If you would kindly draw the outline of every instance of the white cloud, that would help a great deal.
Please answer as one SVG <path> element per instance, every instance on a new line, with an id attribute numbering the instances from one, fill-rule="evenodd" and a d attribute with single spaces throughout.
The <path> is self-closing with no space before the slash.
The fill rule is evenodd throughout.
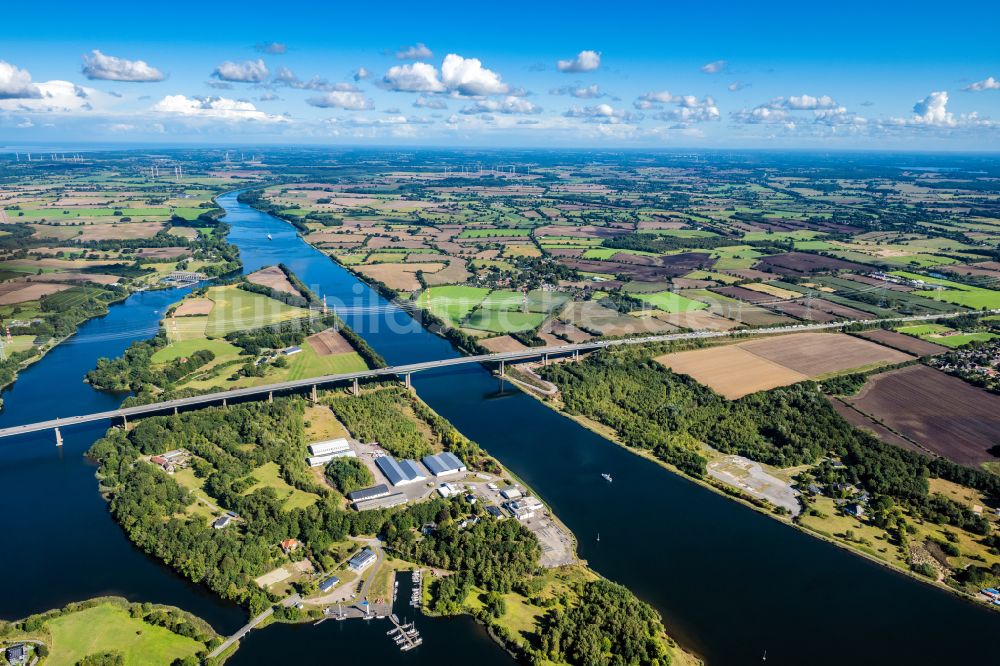
<path id="1" fill-rule="evenodd" d="M 333 91 L 329 92 L 322 96 L 308 99 L 307 103 L 313 106 L 321 108 L 338 108 L 348 110 L 364 110 L 374 108 L 373 101 L 360 92 Z"/>
<path id="2" fill-rule="evenodd" d="M 285 44 L 277 42 L 266 42 L 257 44 L 254 48 L 259 52 L 271 55 L 281 55 L 286 54 L 288 49 Z"/>
<path id="3" fill-rule="evenodd" d="M 259 83 L 265 80 L 269 76 L 269 71 L 266 65 L 262 59 L 239 62 L 226 61 L 221 64 L 213 71 L 212 75 L 222 81 L 255 83 Z"/>
<path id="4" fill-rule="evenodd" d="M 648 92 L 640 96 L 633 104 L 638 109 L 645 110 L 655 108 L 661 108 L 661 105 L 679 102 L 682 98 L 674 95 L 668 91 L 654 91 Z"/>
<path id="5" fill-rule="evenodd" d="M 445 100 L 435 97 L 430 97 L 422 95 L 414 99 L 413 106 L 417 108 L 439 109 L 447 109 L 448 106 Z"/>
<path id="6" fill-rule="evenodd" d="M 597 84 L 593 84 L 588 86 L 566 86 L 552 89 L 548 92 L 553 95 L 569 95 L 581 99 L 593 99 L 607 96 L 607 93 L 601 91 Z"/>
<path id="7" fill-rule="evenodd" d="M 412 46 L 404 47 L 396 52 L 396 58 L 402 60 L 425 60 L 433 57 L 433 52 L 424 44 L 419 42 Z"/>
<path id="8" fill-rule="evenodd" d="M 0 59 L 0 99 L 25 99 L 40 98 L 42 94 L 38 86 L 33 83 L 29 72 Z"/>
<path id="9" fill-rule="evenodd" d="M 722 72 L 726 70 L 728 64 L 726 60 L 718 60 L 707 63 L 700 68 L 700 71 L 707 74 L 714 74 Z"/>
<path id="10" fill-rule="evenodd" d="M 682 96 L 676 102 L 676 107 L 666 110 L 654 115 L 656 119 L 674 123 L 675 128 L 686 128 L 693 124 L 720 120 L 721 114 L 712 97 L 708 96 L 700 100 L 693 96 Z"/>
<path id="11" fill-rule="evenodd" d="M 483 67 L 481 61 L 476 58 L 464 58 L 456 54 L 448 54 L 443 61 L 441 69 L 441 81 L 450 90 L 460 94 L 473 96 L 486 95 L 505 94 L 509 92 L 509 86 L 503 83 L 500 76 L 491 70 Z"/>
<path id="12" fill-rule="evenodd" d="M 828 109 L 836 108 L 838 105 L 834 99 L 827 95 L 816 97 L 805 94 L 798 96 L 790 96 L 786 101 L 779 98 L 771 104 L 778 104 L 792 110 L 805 110 Z"/>
<path id="13" fill-rule="evenodd" d="M 0 98 L 0 110 L 32 113 L 74 114 L 91 112 L 97 109 L 104 109 L 115 100 L 109 95 L 99 92 L 94 89 L 78 85 L 67 81 L 55 80 L 34 84 L 40 94 L 36 97 L 26 98 Z"/>
<path id="14" fill-rule="evenodd" d="M 394 91 L 432 93 L 450 92 L 462 96 L 481 96 L 507 94 L 512 92 L 509 86 L 503 82 L 498 74 L 484 67 L 478 58 L 465 58 L 456 54 L 448 54 L 443 61 L 440 72 L 432 65 L 425 63 L 417 63 L 395 66 L 389 69 L 379 83 L 381 87 Z"/>
<path id="15" fill-rule="evenodd" d="M 540 113 L 542 109 L 530 101 L 520 97 L 508 96 L 500 100 L 490 99 L 478 100 L 473 105 L 460 110 L 464 114 L 494 113 L 511 114 L 535 114 Z"/>
<path id="16" fill-rule="evenodd" d="M 603 103 L 592 106 L 581 107 L 573 106 L 563 114 L 566 117 L 583 119 L 587 122 L 603 124 L 613 124 L 633 122 L 641 120 L 642 116 L 637 114 L 633 114 L 623 109 L 616 109 L 607 103 Z"/>
<path id="17" fill-rule="evenodd" d="M 727 88 L 730 92 L 736 92 L 742 90 L 750 85 L 740 81 L 736 81 L 728 85 Z"/>
<path id="18" fill-rule="evenodd" d="M 983 80 L 975 82 L 964 88 L 963 90 L 970 92 L 975 92 L 989 90 L 1000 90 L 1000 81 L 991 76 L 990 76 Z"/>
<path id="19" fill-rule="evenodd" d="M 156 113 L 192 118 L 228 121 L 251 121 L 273 123 L 288 122 L 286 117 L 268 114 L 258 110 L 250 101 L 236 100 L 219 97 L 198 98 L 179 95 L 168 95 L 154 105 L 151 110 Z"/>
<path id="20" fill-rule="evenodd" d="M 365 67 L 361 66 L 354 72 L 353 77 L 355 81 L 360 81 L 368 78 L 372 75 Z"/>
<path id="21" fill-rule="evenodd" d="M 317 75 L 306 81 L 302 81 L 293 71 L 286 67 L 280 67 L 275 73 L 271 85 L 288 87 L 296 89 L 323 91 L 357 92 L 358 88 L 352 83 L 345 82 L 331 83 Z"/>
<path id="22" fill-rule="evenodd" d="M 912 124 L 943 127 L 952 127 L 956 125 L 956 120 L 953 114 L 947 111 L 947 105 L 949 98 L 947 91 L 931 92 L 927 97 L 915 103 L 913 109 L 914 115 L 912 119 Z"/>
<path id="23" fill-rule="evenodd" d="M 594 71 L 599 68 L 601 59 L 601 53 L 593 50 L 584 50 L 579 53 L 572 59 L 558 61 L 557 66 L 558 70 L 565 73 L 578 73 Z"/>
<path id="24" fill-rule="evenodd" d="M 410 64 L 393 66 L 387 71 L 380 83 L 384 87 L 390 90 L 402 92 L 442 92 L 446 89 L 441 82 L 436 68 L 432 65 L 425 63 Z"/>
<path id="25" fill-rule="evenodd" d="M 83 56 L 84 64 L 81 71 L 90 80 L 104 80 L 128 82 L 154 82 L 163 81 L 166 77 L 164 73 L 141 60 L 129 60 L 103 54 L 100 50 L 94 49 L 89 56 Z"/>

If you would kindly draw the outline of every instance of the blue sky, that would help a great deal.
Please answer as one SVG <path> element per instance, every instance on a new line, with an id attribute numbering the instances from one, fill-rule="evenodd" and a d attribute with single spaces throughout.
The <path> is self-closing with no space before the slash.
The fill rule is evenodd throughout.
<path id="1" fill-rule="evenodd" d="M 169 143 L 529 146 L 578 147 L 795 147 L 1000 150 L 1000 52 L 996 37 L 1000 3 L 805 3 L 536 2 L 334 3 L 274 2 L 56 3 L 9 3 L 0 22 L 0 142 L 15 143 L 75 141 Z"/>

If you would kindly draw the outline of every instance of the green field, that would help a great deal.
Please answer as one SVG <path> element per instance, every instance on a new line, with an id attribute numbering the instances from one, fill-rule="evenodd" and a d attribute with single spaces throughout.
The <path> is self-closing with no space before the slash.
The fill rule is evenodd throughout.
<path id="1" fill-rule="evenodd" d="M 502 237 L 527 237 L 531 235 L 532 227 L 526 228 L 505 228 L 483 229 L 466 229 L 459 234 L 458 238 L 479 238 Z"/>
<path id="2" fill-rule="evenodd" d="M 459 327 L 464 317 L 489 294 L 489 290 L 485 288 L 462 286 L 439 286 L 428 288 L 415 297 L 415 301 L 420 308 L 426 309 L 454 327 Z"/>
<path id="3" fill-rule="evenodd" d="M 500 333 L 508 333 L 533 329 L 542 323 L 546 316 L 544 313 L 528 312 L 521 312 L 517 310 L 501 310 L 481 308 L 471 315 L 465 325 L 465 327 Z"/>
<path id="4" fill-rule="evenodd" d="M 772 232 L 762 231 L 748 232 L 743 235 L 743 240 L 748 241 L 761 241 L 766 240 L 785 241 L 789 240 L 798 241 L 808 241 L 825 234 L 821 232 L 806 230 L 798 230 L 794 231 Z"/>
<path id="5" fill-rule="evenodd" d="M 175 359 L 187 357 L 199 350 L 208 350 L 213 352 L 217 359 L 223 357 L 234 357 L 239 355 L 240 349 L 222 339 L 213 339 L 195 338 L 191 339 L 173 342 L 167 346 L 158 350 L 151 358 L 152 363 L 164 363 Z"/>
<path id="6" fill-rule="evenodd" d="M 938 324 L 921 324 L 917 325 L 904 326 L 894 329 L 897 331 L 906 334 L 918 337 L 930 334 L 949 332 L 954 329 Z"/>
<path id="7" fill-rule="evenodd" d="M 631 250 L 612 248 L 595 248 L 586 250 L 581 257 L 587 259 L 592 259 L 605 260 L 609 259 L 616 254 L 629 254 L 639 256 L 660 256 L 656 253 L 637 250 Z"/>
<path id="8" fill-rule="evenodd" d="M 274 372 L 266 377 L 266 382 L 295 380 L 310 377 L 332 374 L 339 374 L 363 370 L 367 369 L 367 365 L 360 355 L 354 352 L 324 356 L 319 356 L 308 343 L 301 345 L 302 351 L 287 358 L 288 366 L 286 370 Z"/>
<path id="9" fill-rule="evenodd" d="M 61 616 L 46 623 L 52 637 L 51 653 L 44 663 L 48 666 L 73 666 L 86 656 L 115 650 L 123 655 L 126 666 L 141 665 L 170 664 L 176 659 L 193 656 L 205 646 L 193 639 L 175 634 L 162 627 L 151 625 L 137 619 L 133 619 L 126 610 L 110 603 Z"/>
<path id="10" fill-rule="evenodd" d="M 687 298 L 671 291 L 663 291 L 655 293 L 643 294 L 636 293 L 632 295 L 654 306 L 658 309 L 673 313 L 704 309 L 708 307 L 707 304 Z"/>
<path id="11" fill-rule="evenodd" d="M 214 301 L 215 305 L 207 319 L 205 334 L 209 337 L 223 337 L 232 331 L 253 329 L 309 315 L 308 310 L 290 306 L 265 296 L 240 289 L 235 286 L 209 288 L 207 297 Z"/>
<path id="12" fill-rule="evenodd" d="M 253 471 L 252 475 L 256 482 L 242 494 L 247 495 L 261 488 L 273 488 L 279 500 L 283 500 L 283 509 L 290 510 L 309 507 L 319 499 L 318 495 L 300 490 L 288 484 L 280 475 L 280 468 L 276 462 L 268 462 Z"/>
<path id="13" fill-rule="evenodd" d="M 1000 337 L 995 334 L 987 332 L 973 332 L 971 333 L 962 333 L 946 336 L 923 336 L 924 340 L 952 348 L 957 348 L 973 342 L 979 342 L 994 339 Z"/>
<path id="14" fill-rule="evenodd" d="M 923 280 L 925 283 L 948 287 L 944 290 L 934 290 L 916 291 L 912 293 L 933 299 L 975 309 L 993 309 L 1000 308 L 1000 291 L 967 285 L 943 279 L 930 277 L 903 271 L 896 271 L 892 274 L 914 280 Z"/>

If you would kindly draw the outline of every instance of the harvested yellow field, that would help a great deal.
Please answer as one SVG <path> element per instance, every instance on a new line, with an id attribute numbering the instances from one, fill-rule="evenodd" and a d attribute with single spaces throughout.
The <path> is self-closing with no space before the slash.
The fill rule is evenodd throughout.
<path id="1" fill-rule="evenodd" d="M 803 296 L 800 293 L 768 284 L 762 283 L 754 283 L 750 284 L 740 285 L 745 288 L 774 296 L 781 299 L 794 299 Z"/>
<path id="2" fill-rule="evenodd" d="M 695 350 L 664 355 L 655 359 L 677 373 L 688 375 L 727 398 L 735 399 L 751 393 L 788 385 L 809 379 L 808 377 L 743 349 L 738 344 L 715 348 Z"/>
<path id="3" fill-rule="evenodd" d="M 904 362 L 913 359 L 910 355 L 861 339 L 841 333 L 797 333 L 786 335 L 765 337 L 736 344 L 664 355 L 655 359 L 675 372 L 688 375 L 729 399 L 735 399 L 748 394 L 823 376 L 857 369 Z"/>

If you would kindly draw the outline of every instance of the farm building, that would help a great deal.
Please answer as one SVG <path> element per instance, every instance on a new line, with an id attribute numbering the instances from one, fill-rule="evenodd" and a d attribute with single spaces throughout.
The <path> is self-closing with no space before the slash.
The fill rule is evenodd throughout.
<path id="1" fill-rule="evenodd" d="M 281 350 L 281 353 L 286 356 L 290 356 L 296 354 L 301 353 L 302 351 L 301 347 L 297 346 L 291 346 Z"/>
<path id="2" fill-rule="evenodd" d="M 444 452 L 439 454 L 426 456 L 421 461 L 434 476 L 442 476 L 467 471 L 467 468 L 457 456 L 450 452 Z"/>
<path id="3" fill-rule="evenodd" d="M 213 527 L 216 529 L 222 529 L 228 526 L 232 520 L 229 515 L 223 515 L 213 522 Z"/>
<path id="4" fill-rule="evenodd" d="M 329 440 L 312 443 L 308 446 L 309 454 L 316 456 L 321 456 L 331 454 L 339 453 L 350 450 L 350 446 L 347 440 L 342 437 L 337 439 Z"/>
<path id="5" fill-rule="evenodd" d="M 339 583 L 339 578 L 335 576 L 332 576 L 319 583 L 318 588 L 319 592 L 326 592 L 330 590 L 334 587 Z"/>
<path id="6" fill-rule="evenodd" d="M 380 484 L 372 487 L 351 492 L 347 494 L 347 499 L 353 502 L 368 500 L 387 496 L 391 493 L 385 484 Z"/>
<path id="7" fill-rule="evenodd" d="M 365 548 L 355 555 L 349 560 L 348 565 L 351 569 L 357 572 L 361 572 L 376 562 L 377 557 L 373 551 L 367 548 Z"/>
<path id="8" fill-rule="evenodd" d="M 423 480 L 427 478 L 418 466 L 416 461 L 410 460 L 397 461 L 391 456 L 383 456 L 375 459 L 376 464 L 393 486 L 403 485 Z"/>
<path id="9" fill-rule="evenodd" d="M 334 459 L 347 457 L 356 458 L 357 456 L 353 450 L 348 449 L 348 450 L 336 453 L 314 456 L 310 456 L 306 458 L 307 464 L 311 467 L 316 467 L 326 465 Z"/>

